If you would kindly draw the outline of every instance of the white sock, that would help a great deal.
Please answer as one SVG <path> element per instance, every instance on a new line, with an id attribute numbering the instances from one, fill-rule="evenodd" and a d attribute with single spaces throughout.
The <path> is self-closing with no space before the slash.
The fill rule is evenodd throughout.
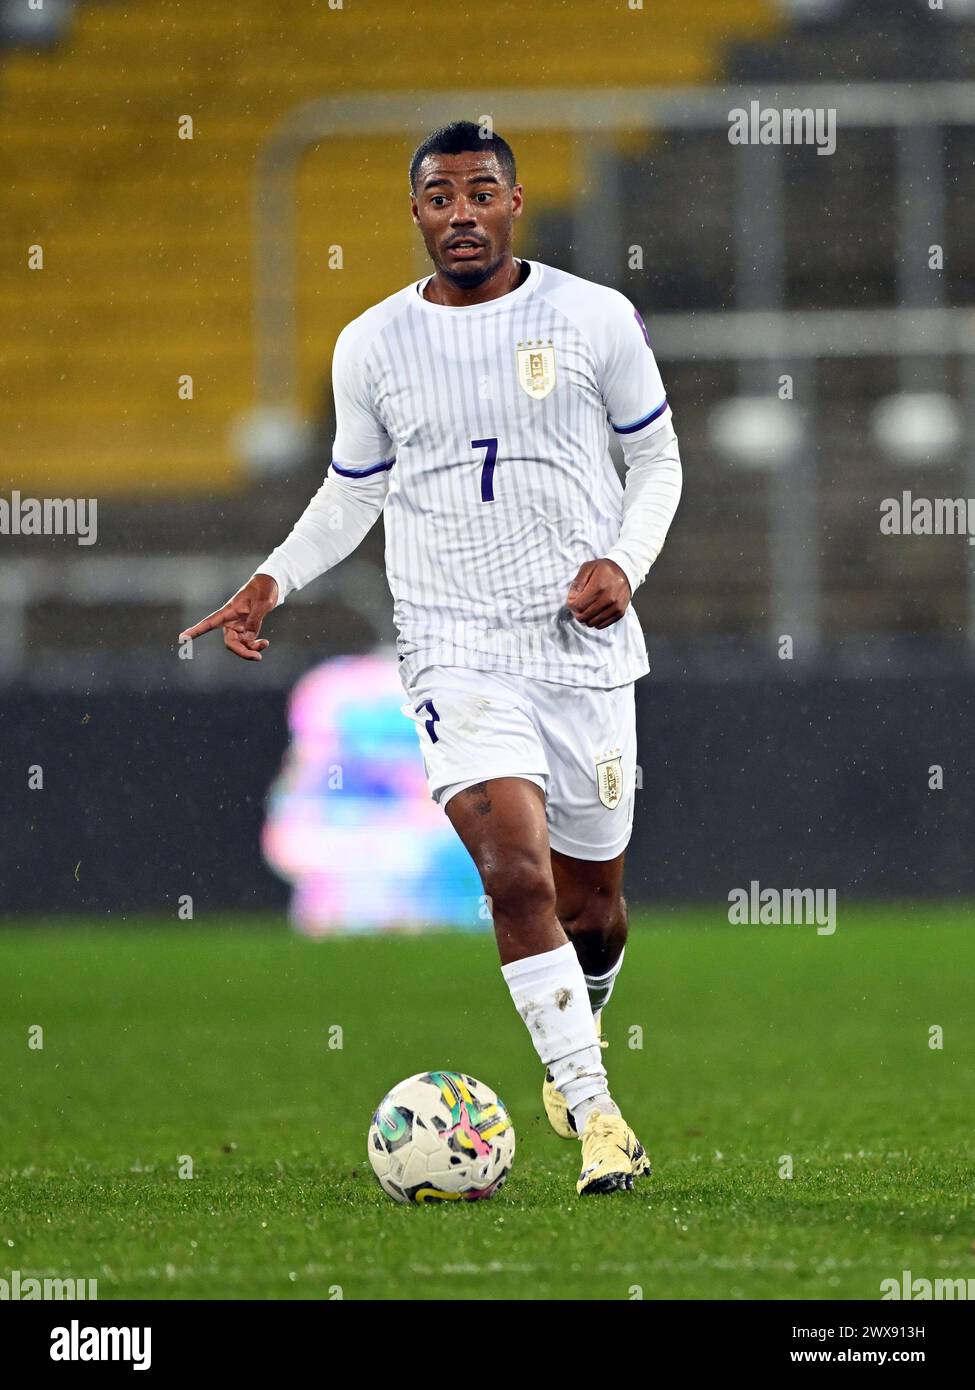
<path id="1" fill-rule="evenodd" d="M 573 946 L 568 942 L 561 947 L 503 965 L 502 970 L 516 1008 L 526 1024 L 539 1057 L 550 1073 L 555 1084 L 564 1095 L 580 1133 L 592 1109 L 619 1114 L 609 1094 L 602 1058 L 584 976 Z"/>
<path id="2" fill-rule="evenodd" d="M 618 1107 L 607 1094 L 606 1096 L 591 1098 L 572 1108 L 572 1113 L 577 1135 L 582 1136 L 589 1114 L 595 1111 L 606 1114 L 618 1115 L 621 1113 Z"/>
<path id="3" fill-rule="evenodd" d="M 596 975 L 584 974 L 585 981 L 593 1014 L 597 1014 L 608 1002 L 612 993 L 617 976 L 622 966 L 625 951 L 625 947 L 621 952 L 616 962 L 609 971 L 602 975 Z"/>

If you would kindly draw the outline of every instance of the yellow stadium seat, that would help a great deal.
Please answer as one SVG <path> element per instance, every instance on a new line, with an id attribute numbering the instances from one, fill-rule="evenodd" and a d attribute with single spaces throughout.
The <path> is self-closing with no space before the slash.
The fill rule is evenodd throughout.
<path id="1" fill-rule="evenodd" d="M 453 4 L 446 23 L 442 0 L 280 7 L 258 0 L 239 0 L 232 6 L 188 5 L 168 0 L 81 3 L 67 41 L 55 51 L 10 53 L 1 59 L 0 110 L 4 131 L 0 193 L 0 293 L 8 310 L 0 323 L 0 364 L 13 387 L 0 418 L 0 445 L 11 487 L 165 493 L 241 487 L 246 480 L 229 444 L 230 426 L 253 403 L 252 206 L 254 158 L 268 134 L 291 108 L 312 98 L 389 91 L 625 86 L 709 81 L 716 75 L 727 38 L 770 31 L 776 22 L 770 0 L 692 0 L 631 10 L 621 1 Z M 408 215 L 406 164 L 423 129 L 404 129 L 400 138 L 336 139 L 309 152 L 298 181 L 300 393 L 309 413 L 320 402 L 333 340 L 346 320 L 416 275 L 415 234 Z M 491 113 L 515 144 L 531 195 L 521 244 L 531 247 L 531 208 L 564 205 L 572 195 L 567 138 L 506 128 L 502 113 Z M 343 246 L 343 271 L 328 270 L 328 247 Z M 193 377 L 193 400 L 177 399 L 178 378 Z M 178 139 L 178 120 L 193 117 L 194 139 Z M 30 246 L 43 247 L 43 269 L 28 269 Z M 478 111 L 450 111 L 444 117 L 478 116 Z"/>

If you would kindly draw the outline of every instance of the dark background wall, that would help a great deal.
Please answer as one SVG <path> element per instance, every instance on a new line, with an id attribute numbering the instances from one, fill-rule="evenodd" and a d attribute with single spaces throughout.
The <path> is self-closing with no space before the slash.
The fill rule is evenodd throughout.
<path id="1" fill-rule="evenodd" d="M 975 893 L 975 804 L 971 785 L 975 756 L 972 674 L 934 663 L 919 666 L 924 673 L 866 677 L 791 674 L 772 667 L 749 680 L 654 675 L 638 683 L 638 730 L 643 782 L 628 859 L 627 891 L 633 901 L 716 899 L 756 878 L 764 885 L 833 888 L 852 896 Z M 178 896 L 192 893 L 196 915 L 214 909 L 281 909 L 290 891 L 264 866 L 258 845 L 266 795 L 286 746 L 284 693 L 48 695 L 14 691 L 0 697 L 0 743 L 4 797 L 0 879 L 3 914 L 81 911 L 117 915 L 151 908 L 175 913 Z M 34 763 L 44 767 L 44 790 L 27 790 L 27 768 Z M 944 790 L 929 790 L 927 769 L 935 763 L 944 767 Z"/>

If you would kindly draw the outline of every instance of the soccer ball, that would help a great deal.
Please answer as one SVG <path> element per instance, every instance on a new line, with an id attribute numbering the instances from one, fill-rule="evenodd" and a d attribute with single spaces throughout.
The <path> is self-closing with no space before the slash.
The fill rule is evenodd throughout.
<path id="1" fill-rule="evenodd" d="M 381 1187 L 395 1202 L 420 1204 L 488 1198 L 501 1188 L 511 1167 L 515 1149 L 515 1131 L 503 1103 L 489 1087 L 470 1076 L 451 1071 L 420 1073 L 399 1083 L 386 1095 L 375 1113 L 368 1137 L 368 1157 Z"/>

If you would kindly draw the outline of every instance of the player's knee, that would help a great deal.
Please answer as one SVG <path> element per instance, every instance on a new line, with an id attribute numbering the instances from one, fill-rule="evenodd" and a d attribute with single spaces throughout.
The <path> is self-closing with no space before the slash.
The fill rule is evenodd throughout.
<path id="1" fill-rule="evenodd" d="M 550 868 L 537 858 L 525 855 L 509 855 L 502 861 L 481 872 L 485 890 L 491 902 L 493 916 L 497 919 L 499 915 L 520 918 L 546 913 L 555 913 L 555 887 Z"/>
<path id="2" fill-rule="evenodd" d="M 627 903 L 622 893 L 611 896 L 594 892 L 588 894 L 572 906 L 571 910 L 559 915 L 565 931 L 574 939 L 583 938 L 595 941 L 605 941 L 625 932 L 627 923 Z"/>

